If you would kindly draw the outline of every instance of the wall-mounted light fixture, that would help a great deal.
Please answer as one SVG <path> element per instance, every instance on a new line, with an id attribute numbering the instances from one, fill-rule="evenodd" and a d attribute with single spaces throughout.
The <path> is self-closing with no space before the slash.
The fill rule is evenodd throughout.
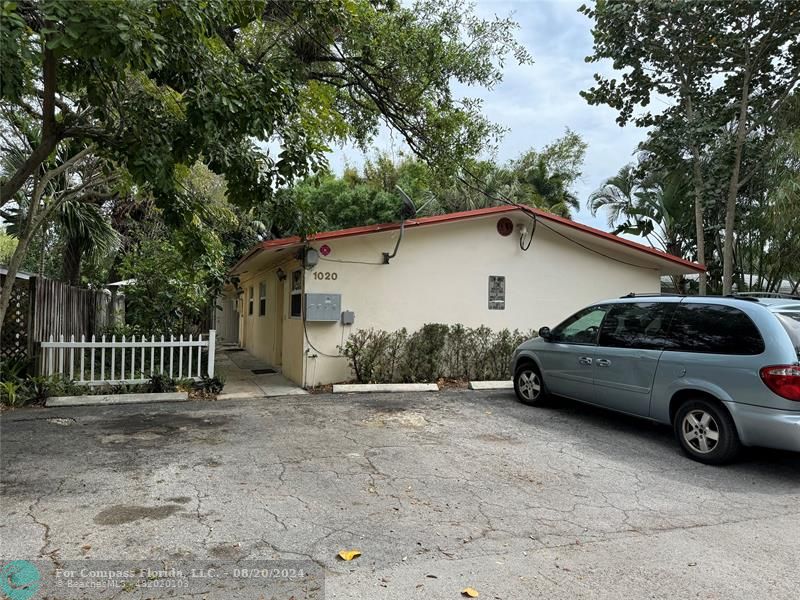
<path id="1" fill-rule="evenodd" d="M 287 276 L 283 269 L 279 267 L 276 272 L 276 275 L 279 281 L 283 281 L 285 280 Z"/>

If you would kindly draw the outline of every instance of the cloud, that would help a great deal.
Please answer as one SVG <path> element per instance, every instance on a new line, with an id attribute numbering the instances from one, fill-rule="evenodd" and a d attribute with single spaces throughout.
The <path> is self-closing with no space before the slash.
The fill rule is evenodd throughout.
<path id="1" fill-rule="evenodd" d="M 491 90 L 455 86 L 456 94 L 482 98 L 484 112 L 489 119 L 507 128 L 508 132 L 500 142 L 496 158 L 501 161 L 513 159 L 532 147 L 540 148 L 561 135 L 567 127 L 580 134 L 589 144 L 582 179 L 574 188 L 584 206 L 589 194 L 632 159 L 637 144 L 644 139 L 646 131 L 632 126 L 621 128 L 615 122 L 616 112 L 608 107 L 590 106 L 578 93 L 592 85 L 594 72 L 613 73 L 610 63 L 586 63 L 584 58 L 592 52 L 591 21 L 577 11 L 581 0 L 523 1 L 483 1 L 476 3 L 476 13 L 485 18 L 511 15 L 520 25 L 518 39 L 528 48 L 535 62 L 531 65 L 506 64 L 503 81 Z M 345 163 L 360 165 L 364 158 L 358 149 L 347 147 L 332 152 L 330 157 L 332 169 L 340 172 Z M 375 141 L 374 148 L 397 153 L 406 149 L 398 137 L 384 132 Z M 605 215 L 593 216 L 583 207 L 575 216 L 576 220 L 601 228 L 606 228 Z"/>

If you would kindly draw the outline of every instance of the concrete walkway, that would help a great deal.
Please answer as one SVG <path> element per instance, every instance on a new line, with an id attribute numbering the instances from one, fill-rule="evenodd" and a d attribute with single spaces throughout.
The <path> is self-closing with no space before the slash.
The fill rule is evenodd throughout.
<path id="1" fill-rule="evenodd" d="M 236 346 L 221 344 L 216 355 L 215 368 L 217 372 L 225 378 L 225 386 L 222 393 L 218 395 L 218 400 L 235 399 L 247 399 L 293 395 L 303 395 L 309 393 L 283 376 L 278 372 L 273 373 L 257 374 L 252 371 L 262 369 L 277 369 L 243 350 L 238 350 Z"/>

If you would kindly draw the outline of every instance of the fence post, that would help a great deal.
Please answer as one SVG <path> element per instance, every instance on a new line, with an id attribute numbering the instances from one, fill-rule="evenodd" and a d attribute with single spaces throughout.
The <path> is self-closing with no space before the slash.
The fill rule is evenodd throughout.
<path id="1" fill-rule="evenodd" d="M 216 330 L 213 329 L 209 331 L 208 342 L 208 374 L 209 378 L 213 378 L 215 369 L 215 350 Z"/>
<path id="2" fill-rule="evenodd" d="M 43 356 L 38 355 L 42 349 L 34 344 L 39 341 L 36 329 L 36 293 L 38 277 L 31 277 L 28 281 L 28 290 L 29 296 L 28 313 L 26 318 L 27 336 L 27 354 L 31 362 L 33 370 L 32 374 L 37 375 L 44 372 L 44 361 Z"/>
<path id="3" fill-rule="evenodd" d="M 47 357 L 47 375 L 51 377 L 54 373 L 54 349 L 52 346 L 48 348 Z M 48 341 L 52 342 L 55 340 L 52 334 L 51 334 Z"/>
<path id="4" fill-rule="evenodd" d="M 63 377 L 65 370 L 65 358 L 64 335 L 60 333 L 59 338 L 59 343 L 60 341 L 58 356 L 58 368 L 59 372 Z"/>
<path id="5" fill-rule="evenodd" d="M 75 349 L 74 345 L 75 341 L 75 337 L 73 333 L 70 337 L 71 346 L 69 350 L 69 362 L 70 380 L 74 380 L 74 357 Z"/>

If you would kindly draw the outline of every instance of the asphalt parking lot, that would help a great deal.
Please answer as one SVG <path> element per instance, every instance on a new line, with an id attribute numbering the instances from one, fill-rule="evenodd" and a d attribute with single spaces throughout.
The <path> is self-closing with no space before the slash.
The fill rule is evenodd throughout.
<path id="1" fill-rule="evenodd" d="M 99 408 L 23 409 L 0 416 L 2 488 L 0 518 L 3 560 L 41 558 L 55 565 L 71 560 L 101 559 L 183 561 L 199 560 L 306 559 L 324 569 L 326 598 L 460 598 L 462 589 L 472 587 L 484 598 L 797 598 L 800 580 L 800 455 L 762 450 L 750 451 L 741 463 L 720 469 L 691 462 L 680 453 L 668 429 L 564 401 L 546 409 L 519 405 L 510 393 L 454 391 L 435 394 L 333 395 Z M 335 557 L 341 549 L 359 549 L 363 555 L 348 563 Z"/>

